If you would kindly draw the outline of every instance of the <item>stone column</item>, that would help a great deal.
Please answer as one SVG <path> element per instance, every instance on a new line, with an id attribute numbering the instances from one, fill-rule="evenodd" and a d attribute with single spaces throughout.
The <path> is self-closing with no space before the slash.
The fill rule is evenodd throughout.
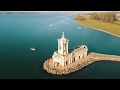
<path id="1" fill-rule="evenodd" d="M 75 61 L 77 61 L 78 57 L 77 59 L 77 55 L 75 58 Z"/>
<path id="2" fill-rule="evenodd" d="M 72 59 L 70 60 L 71 62 L 72 64 Z"/>
<path id="3" fill-rule="evenodd" d="M 70 65 L 70 61 L 69 59 L 69 63 Z"/>
<path id="4" fill-rule="evenodd" d="M 62 61 L 60 61 L 60 65 L 62 65 Z"/>
<path id="5" fill-rule="evenodd" d="M 80 57 L 82 60 L 83 56 L 82 53 Z"/>
<path id="6" fill-rule="evenodd" d="M 54 59 L 53 61 L 53 66 L 54 64 Z"/>
<path id="7" fill-rule="evenodd" d="M 66 47 L 67 53 L 68 55 L 68 43 L 66 43 Z"/>
<path id="8" fill-rule="evenodd" d="M 64 66 L 64 62 L 62 60 L 62 66 Z"/>

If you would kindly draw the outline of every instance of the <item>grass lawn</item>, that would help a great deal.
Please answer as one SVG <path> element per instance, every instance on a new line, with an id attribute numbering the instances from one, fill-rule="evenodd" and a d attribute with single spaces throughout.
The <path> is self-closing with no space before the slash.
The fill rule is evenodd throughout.
<path id="1" fill-rule="evenodd" d="M 120 21 L 115 21 L 117 22 L 113 22 L 116 24 L 120 25 Z"/>
<path id="2" fill-rule="evenodd" d="M 112 33 L 116 35 L 120 36 L 120 21 L 117 21 L 113 23 L 109 23 L 97 21 L 92 20 L 88 19 L 83 21 L 75 20 L 74 21 L 82 25 L 84 25 L 92 28 L 99 29 Z"/>

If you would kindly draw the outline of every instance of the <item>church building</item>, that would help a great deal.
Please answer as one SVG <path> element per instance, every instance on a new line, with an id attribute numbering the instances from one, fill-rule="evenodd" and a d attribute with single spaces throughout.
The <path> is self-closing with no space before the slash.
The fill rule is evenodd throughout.
<path id="1" fill-rule="evenodd" d="M 58 39 L 58 49 L 56 52 L 55 50 L 52 56 L 53 60 L 53 65 L 56 66 L 63 66 L 63 67 L 73 63 L 78 60 L 83 58 L 87 56 L 87 53 L 88 49 L 86 45 L 83 45 L 75 47 L 72 49 L 68 49 L 69 40 L 65 38 L 64 31 L 62 34 L 62 38 Z"/>

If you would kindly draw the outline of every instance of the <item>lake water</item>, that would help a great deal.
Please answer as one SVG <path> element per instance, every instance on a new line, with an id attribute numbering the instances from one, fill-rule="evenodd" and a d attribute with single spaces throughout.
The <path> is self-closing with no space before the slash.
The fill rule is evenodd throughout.
<path id="1" fill-rule="evenodd" d="M 69 39 L 69 48 L 79 45 L 83 45 L 83 44 L 88 46 L 89 52 L 94 52 L 108 54 L 120 55 L 120 38 L 111 35 L 82 26 L 74 22 L 73 19 L 76 15 L 72 14 L 0 14 L 0 79 L 116 79 L 120 78 L 120 64 L 119 62 L 115 62 L 105 61 L 96 62 L 76 72 L 65 75 L 59 76 L 50 74 L 43 70 L 43 64 L 46 59 L 51 58 L 53 52 L 57 50 L 57 39 L 61 38 L 63 30 L 66 38 Z M 35 47 L 36 49 L 35 51 L 31 51 L 29 47 Z M 77 28 L 81 26 L 81 29 Z"/>

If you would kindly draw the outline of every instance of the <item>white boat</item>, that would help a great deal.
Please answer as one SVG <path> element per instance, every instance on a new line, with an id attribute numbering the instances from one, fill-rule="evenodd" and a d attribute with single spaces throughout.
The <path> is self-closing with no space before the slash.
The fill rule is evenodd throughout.
<path id="1" fill-rule="evenodd" d="M 66 22 L 65 24 L 67 24 Z"/>
<path id="2" fill-rule="evenodd" d="M 30 47 L 30 50 L 35 51 L 35 48 L 34 47 Z"/>
<path id="3" fill-rule="evenodd" d="M 77 27 L 80 29 L 81 29 L 81 27 Z"/>
<path id="4" fill-rule="evenodd" d="M 52 26 L 54 25 L 49 25 Z"/>

